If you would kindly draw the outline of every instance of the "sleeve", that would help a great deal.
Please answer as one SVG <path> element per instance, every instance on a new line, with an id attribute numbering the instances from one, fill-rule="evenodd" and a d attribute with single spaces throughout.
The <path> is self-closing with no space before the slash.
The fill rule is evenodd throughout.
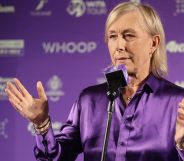
<path id="1" fill-rule="evenodd" d="M 52 126 L 49 130 L 45 135 L 36 135 L 36 145 L 34 149 L 34 153 L 37 160 L 38 161 L 50 161 L 48 160 L 57 161 L 74 161 L 76 158 L 78 154 L 82 152 L 82 147 L 80 135 L 80 104 L 78 100 L 77 100 L 72 107 L 69 116 L 65 125 L 63 125 L 61 129 L 59 134 L 54 136 Z"/>

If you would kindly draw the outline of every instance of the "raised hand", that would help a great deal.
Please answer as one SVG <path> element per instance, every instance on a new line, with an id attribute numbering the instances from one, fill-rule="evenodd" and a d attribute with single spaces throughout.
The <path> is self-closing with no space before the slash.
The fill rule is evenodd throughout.
<path id="1" fill-rule="evenodd" d="M 7 84 L 5 91 L 8 97 L 10 102 L 12 105 L 21 115 L 35 124 L 38 125 L 45 121 L 49 116 L 48 115 L 48 100 L 41 82 L 39 81 L 37 82 L 37 86 L 38 98 L 33 98 L 32 96 L 26 89 L 19 80 L 15 78 L 14 81 L 16 85 L 16 87 L 13 83 L 9 82 Z"/>
<path id="2" fill-rule="evenodd" d="M 184 148 L 183 144 L 184 146 L 184 97 L 183 99 L 179 104 L 178 114 L 176 124 L 176 129 L 175 138 L 175 142 L 181 147 L 179 148 Z"/>

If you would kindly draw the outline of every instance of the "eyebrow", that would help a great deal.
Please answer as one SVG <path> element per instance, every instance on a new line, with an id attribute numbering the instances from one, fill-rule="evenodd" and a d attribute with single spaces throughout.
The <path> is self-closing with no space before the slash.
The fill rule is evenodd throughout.
<path id="1" fill-rule="evenodd" d="M 130 28 L 128 29 L 126 29 L 121 32 L 122 34 L 122 32 L 126 33 L 129 32 L 136 33 L 136 31 L 134 29 Z"/>
<path id="2" fill-rule="evenodd" d="M 109 34 L 116 33 L 116 31 L 115 30 L 111 30 L 106 33 Z"/>
<path id="3" fill-rule="evenodd" d="M 119 33 L 125 33 L 129 32 L 136 33 L 136 31 L 134 29 L 130 28 L 123 30 Z M 115 30 L 112 30 L 108 31 L 108 34 L 116 33 L 116 31 Z"/>

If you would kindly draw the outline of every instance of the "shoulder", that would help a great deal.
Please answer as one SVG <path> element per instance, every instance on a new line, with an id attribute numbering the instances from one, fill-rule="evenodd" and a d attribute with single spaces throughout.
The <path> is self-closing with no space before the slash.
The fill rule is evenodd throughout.
<path id="1" fill-rule="evenodd" d="M 106 96 L 107 89 L 107 85 L 106 83 L 102 83 L 102 84 L 95 85 L 87 87 L 82 90 L 80 94 L 80 98 L 88 97 L 92 98 L 96 97 L 94 98 L 98 98 Z"/>
<path id="2" fill-rule="evenodd" d="M 172 82 L 168 81 L 170 80 L 165 79 L 161 78 L 163 79 L 159 79 L 160 83 L 159 90 L 164 91 L 162 92 L 167 92 L 167 94 L 174 95 L 179 95 L 184 96 L 184 88 L 177 85 Z"/>
<path id="3" fill-rule="evenodd" d="M 167 88 L 178 91 L 184 92 L 184 88 L 175 84 L 172 82 L 166 79 L 162 78 L 161 80 L 160 78 L 161 82 L 160 80 L 162 87 Z"/>

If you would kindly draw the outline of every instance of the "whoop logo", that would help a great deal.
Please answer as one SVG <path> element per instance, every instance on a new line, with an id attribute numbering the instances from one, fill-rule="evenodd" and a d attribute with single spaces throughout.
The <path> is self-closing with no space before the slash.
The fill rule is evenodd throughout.
<path id="1" fill-rule="evenodd" d="M 79 17 L 83 15 L 85 13 L 86 7 L 83 1 L 81 0 L 71 0 L 69 4 L 69 5 L 66 10 L 67 10 L 67 11 L 70 15 L 74 15 L 75 17 Z"/>
<path id="2" fill-rule="evenodd" d="M 177 43 L 177 42 L 173 40 L 174 41 L 169 41 L 166 46 L 167 51 L 171 53 L 184 53 L 184 43 Z"/>
<path id="3" fill-rule="evenodd" d="M 43 42 L 42 45 L 43 49 L 46 54 L 61 53 L 70 53 L 68 54 L 79 53 L 81 54 L 86 53 L 90 53 L 96 49 L 97 47 L 97 46 L 96 42 L 93 41 L 87 42 L 82 41 L 77 43 L 75 42 L 61 42 L 63 43 L 57 42 Z"/>

